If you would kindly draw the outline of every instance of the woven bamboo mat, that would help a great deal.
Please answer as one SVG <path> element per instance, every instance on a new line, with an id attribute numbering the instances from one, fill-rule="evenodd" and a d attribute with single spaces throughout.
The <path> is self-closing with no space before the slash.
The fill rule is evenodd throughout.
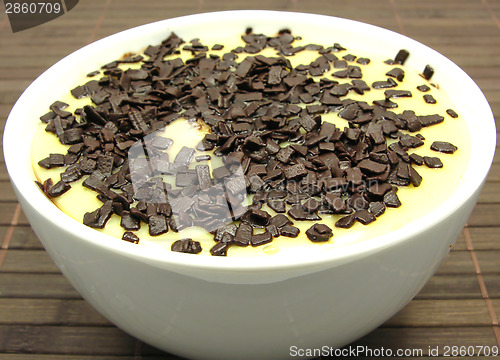
<path id="1" fill-rule="evenodd" d="M 489 101 L 498 120 L 500 116 L 500 2 L 496 0 L 419 0 L 324 1 L 320 0 L 193 0 L 173 1 L 151 0 L 83 0 L 67 15 L 33 29 L 12 34 L 2 3 L 0 11 L 0 126 L 2 130 L 11 107 L 24 89 L 40 74 L 57 60 L 88 43 L 121 30 L 161 19 L 201 12 L 232 9 L 269 9 L 311 12 L 355 19 L 397 31 L 431 46 L 461 66 L 479 84 Z M 2 157 L 0 169 L 0 360 L 77 360 L 173 359 L 177 358 L 144 344 L 119 330 L 89 306 L 63 277 L 45 252 L 20 209 L 10 185 Z M 455 246 L 435 275 L 410 304 L 379 328 L 354 344 L 374 348 L 424 349 L 439 347 L 440 358 L 444 356 L 445 346 L 500 346 L 498 319 L 500 312 L 500 161 L 497 156 L 480 200 Z"/>

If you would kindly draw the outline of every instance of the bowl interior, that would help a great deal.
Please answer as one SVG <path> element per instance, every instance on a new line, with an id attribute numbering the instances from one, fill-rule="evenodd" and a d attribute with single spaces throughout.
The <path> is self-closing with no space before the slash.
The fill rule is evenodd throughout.
<path id="1" fill-rule="evenodd" d="M 112 251 L 140 258 L 180 264 L 184 266 L 226 268 L 240 270 L 249 269 L 253 270 L 305 265 L 336 259 L 345 259 L 362 255 L 410 237 L 453 213 L 458 208 L 478 189 L 484 180 L 491 164 L 495 148 L 496 132 L 491 110 L 483 94 L 470 77 L 452 62 L 433 50 L 415 41 L 396 33 L 377 27 L 349 20 L 319 15 L 266 11 L 232 11 L 228 12 L 207 13 L 166 20 L 142 26 L 116 34 L 91 44 L 64 58 L 35 80 L 19 99 L 9 115 L 4 134 L 4 152 L 8 171 L 12 181 L 22 196 L 30 202 L 47 221 L 68 226 L 84 240 Z M 452 197 L 428 214 L 418 220 L 369 243 L 356 243 L 328 253 L 313 253 L 305 257 L 303 252 L 295 258 L 233 258 L 197 257 L 169 252 L 165 253 L 133 245 L 97 232 L 72 219 L 61 211 L 39 191 L 34 182 L 30 151 L 34 130 L 34 125 L 59 94 L 64 94 L 88 73 L 130 51 L 138 51 L 148 45 L 160 42 L 172 31 L 187 40 L 203 35 L 212 38 L 223 38 L 229 33 L 240 34 L 248 27 L 252 27 L 256 33 L 272 34 L 286 27 L 308 39 L 317 39 L 318 43 L 345 43 L 372 53 L 396 54 L 403 47 L 411 52 L 407 65 L 420 70 L 430 63 L 436 71 L 433 80 L 455 101 L 457 111 L 467 120 L 471 139 L 471 152 L 464 178 Z"/>

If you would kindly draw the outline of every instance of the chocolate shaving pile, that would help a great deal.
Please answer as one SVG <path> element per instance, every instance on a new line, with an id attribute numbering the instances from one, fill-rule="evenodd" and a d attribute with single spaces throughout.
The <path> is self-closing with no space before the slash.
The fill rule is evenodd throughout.
<path id="1" fill-rule="evenodd" d="M 63 144 L 71 145 L 66 154 L 52 154 L 38 163 L 45 168 L 64 167 L 59 183 L 45 182 L 39 186 L 50 197 L 58 196 L 69 190 L 70 184 L 84 177 L 83 186 L 95 191 L 104 205 L 84 216 L 83 223 L 94 228 L 103 228 L 113 213 L 120 216 L 124 240 L 136 243 L 140 240 L 134 233 L 144 222 L 152 237 L 198 225 L 213 234 L 216 243 L 210 251 L 212 255 L 224 256 L 230 246 L 260 246 L 279 236 L 297 237 L 300 231 L 291 221 L 321 221 L 321 214 L 342 214 L 334 226 L 348 229 L 356 222 L 367 225 L 383 214 L 386 207 L 400 207 L 397 191 L 398 186 L 419 186 L 422 180 L 415 167 L 423 164 L 433 168 L 443 166 L 439 159 L 410 154 L 408 150 L 422 146 L 424 138 L 417 133 L 421 128 L 442 122 L 444 118 L 438 114 L 421 116 L 410 110 L 396 113 L 397 98 L 413 96 L 410 91 L 396 89 L 404 79 L 402 65 L 410 54 L 402 49 L 393 60 L 386 62 L 397 66 L 385 74 L 388 78 L 369 84 L 362 80 L 363 66 L 370 63 L 370 59 L 337 54 L 346 50 L 338 44 L 328 47 L 318 45 L 294 46 L 295 37 L 287 29 L 272 37 L 256 34 L 249 29 L 242 37 L 245 45 L 220 55 L 212 51 L 222 51 L 223 45 L 215 45 L 208 56 L 208 47 L 195 40 L 187 44 L 173 33 L 159 45 L 148 46 L 143 56 L 133 54 L 103 66 L 103 77 L 70 90 L 74 98 L 90 97 L 93 103 L 71 113 L 63 110 L 68 104 L 55 102 L 41 119 Z M 184 146 L 172 160 L 164 152 L 183 134 L 169 134 L 177 139 L 163 138 L 161 130 L 180 117 L 197 126 L 200 121 L 211 129 L 195 149 Z M 327 241 L 333 234 L 331 228 L 324 224 L 315 223 L 306 233 L 311 242 Z M 387 88 L 385 98 L 369 103 L 348 98 L 350 93 L 362 94 L 372 88 Z M 171 250 L 198 254 L 202 249 L 198 242 L 186 238 L 173 242 Z M 318 57 L 309 64 L 293 67 L 287 57 L 302 51 L 317 51 Z M 348 121 L 349 126 L 341 130 L 321 116 L 331 112 Z M 211 169 L 205 162 L 213 156 L 222 157 L 224 166 Z M 434 143 L 432 149 L 443 152 L 455 151 L 452 144 Z M 259 52 L 270 47 L 276 51 L 277 57 L 262 56 Z M 124 63 L 140 63 L 140 68 L 124 70 L 118 66 Z M 177 56 L 182 48 L 193 55 L 186 62 Z M 338 81 L 321 77 L 331 70 Z M 429 80 L 433 70 L 427 66 L 423 76 Z M 265 204 L 278 214 L 273 216 L 261 207 Z"/>

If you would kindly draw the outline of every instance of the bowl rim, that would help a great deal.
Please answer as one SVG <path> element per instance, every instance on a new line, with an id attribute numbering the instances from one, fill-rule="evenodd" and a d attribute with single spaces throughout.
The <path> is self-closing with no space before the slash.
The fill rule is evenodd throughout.
<path id="1" fill-rule="evenodd" d="M 10 112 L 5 127 L 3 139 L 4 155 L 9 176 L 18 193 L 22 197 L 32 206 L 43 219 L 72 233 L 82 241 L 87 242 L 106 250 L 140 260 L 195 269 L 246 271 L 281 270 L 319 265 L 329 262 L 354 260 L 407 240 L 421 232 L 434 226 L 465 204 L 483 184 L 492 162 L 495 150 L 496 134 L 494 118 L 485 96 L 471 78 L 453 62 L 434 50 L 410 38 L 387 29 L 353 20 L 324 15 L 296 12 L 265 10 L 230 10 L 189 15 L 158 21 L 119 32 L 85 46 L 62 59 L 39 76 L 22 94 Z M 267 256 L 236 257 L 194 256 L 190 254 L 175 253 L 169 250 L 161 251 L 154 247 L 138 246 L 94 230 L 73 219 L 57 208 L 38 188 L 31 177 L 19 163 L 15 149 L 18 143 L 16 139 L 22 134 L 22 130 L 15 120 L 23 116 L 27 102 L 53 73 L 73 60 L 104 47 L 117 39 L 124 39 L 137 33 L 145 33 L 154 29 L 171 27 L 175 30 L 175 26 L 205 22 L 210 22 L 227 18 L 234 20 L 273 21 L 282 29 L 285 23 L 293 24 L 298 23 L 303 24 L 336 22 L 359 30 L 381 32 L 386 36 L 396 41 L 403 41 L 406 47 L 414 48 L 424 52 L 432 57 L 432 61 L 460 75 L 460 79 L 474 95 L 474 103 L 480 108 L 478 117 L 486 137 L 481 145 L 484 156 L 472 162 L 474 139 L 471 139 L 471 155 L 464 180 L 454 191 L 454 195 L 460 191 L 460 196 L 452 196 L 430 212 L 412 223 L 367 241 L 360 241 L 320 253 L 315 253 L 313 258 L 303 256 L 293 257 Z M 473 177 L 469 170 L 474 165 Z"/>

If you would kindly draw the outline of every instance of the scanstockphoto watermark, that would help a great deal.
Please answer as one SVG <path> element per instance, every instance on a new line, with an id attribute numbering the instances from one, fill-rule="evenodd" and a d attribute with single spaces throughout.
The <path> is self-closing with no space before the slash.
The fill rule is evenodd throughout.
<path id="1" fill-rule="evenodd" d="M 291 346 L 289 353 L 291 357 L 353 357 L 353 358 L 362 356 L 365 357 L 390 357 L 395 356 L 410 357 L 419 357 L 424 356 L 424 351 L 421 349 L 393 349 L 381 347 L 379 348 L 370 348 L 366 346 L 351 346 L 343 348 L 334 348 L 326 345 L 319 348 L 301 348 L 297 346 Z"/>
<path id="2" fill-rule="evenodd" d="M 318 348 L 301 348 L 297 346 L 291 346 L 288 354 L 292 357 L 331 357 L 336 358 L 340 357 L 344 358 L 369 357 L 374 358 L 381 357 L 437 357 L 441 356 L 446 357 L 471 357 L 475 356 L 488 357 L 494 357 L 498 356 L 500 352 L 498 346 L 482 346 L 478 345 L 474 346 L 444 345 L 429 346 L 426 348 L 401 348 L 395 349 L 382 347 L 378 348 L 371 348 L 367 346 L 350 346 L 342 348 L 334 348 L 326 345 Z"/>
<path id="3" fill-rule="evenodd" d="M 35 27 L 57 18 L 63 15 L 73 9 L 78 4 L 79 0 L 4 0 L 5 10 L 9 20 L 11 28 L 14 33 Z"/>

